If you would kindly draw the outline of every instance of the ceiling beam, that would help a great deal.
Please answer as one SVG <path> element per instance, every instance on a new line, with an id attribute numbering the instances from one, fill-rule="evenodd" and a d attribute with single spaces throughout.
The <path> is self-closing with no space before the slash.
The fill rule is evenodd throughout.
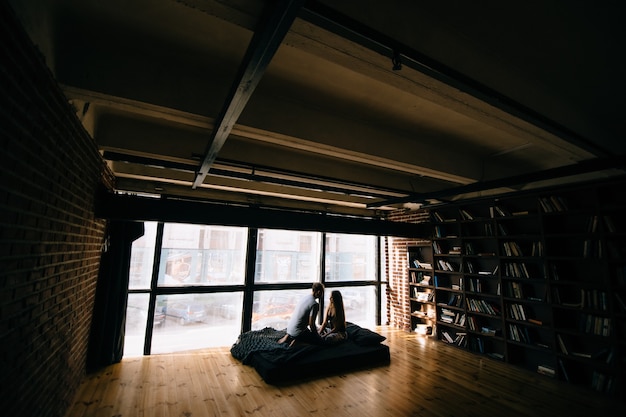
<path id="1" fill-rule="evenodd" d="M 407 197 L 394 198 L 367 204 L 367 208 L 373 208 L 380 207 L 392 204 L 411 203 L 424 203 L 430 200 L 476 192 L 496 189 L 506 187 L 512 187 L 537 182 L 611 169 L 626 169 L 626 155 L 612 157 L 588 159 L 575 164 L 539 171 L 521 175 L 498 179 L 490 181 L 477 182 L 472 184 L 451 188 L 433 192 L 413 194 Z"/>
<path id="2" fill-rule="evenodd" d="M 267 68 L 300 10 L 304 0 L 281 0 L 279 1 L 269 1 L 259 23 L 259 27 L 255 32 L 240 66 L 239 73 L 222 110 L 216 121 L 208 146 L 192 186 L 194 189 L 202 184 L 218 154 Z"/>

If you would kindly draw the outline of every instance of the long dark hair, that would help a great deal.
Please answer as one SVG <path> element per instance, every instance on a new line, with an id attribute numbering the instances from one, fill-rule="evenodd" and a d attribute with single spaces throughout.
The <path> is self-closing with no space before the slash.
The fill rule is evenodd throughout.
<path id="1" fill-rule="evenodd" d="M 345 322 L 345 313 L 343 299 L 341 292 L 337 290 L 333 290 L 331 293 L 330 298 L 331 299 L 335 315 L 338 321 Z"/>

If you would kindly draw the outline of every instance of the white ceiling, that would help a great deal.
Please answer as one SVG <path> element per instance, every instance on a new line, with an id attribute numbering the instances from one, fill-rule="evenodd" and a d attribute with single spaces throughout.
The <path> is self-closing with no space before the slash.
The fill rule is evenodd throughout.
<path id="1" fill-rule="evenodd" d="M 115 174 L 117 190 L 342 214 L 376 216 L 396 208 L 438 199 L 452 199 L 624 174 L 622 157 L 626 152 L 623 94 L 624 33 L 620 2 L 527 1 L 522 3 L 447 1 L 435 2 L 334 0 L 304 2 L 264 72 L 260 72 L 222 147 L 211 141 L 222 110 L 228 107 L 230 92 L 241 93 L 239 71 L 254 33 L 263 33 L 263 11 L 284 1 L 219 0 L 12 0 L 13 7 Z M 203 160 L 210 168 L 200 187 L 193 186 Z M 392 70 L 393 50 L 398 53 L 402 69 Z M 573 166 L 566 177 L 554 174 L 554 168 Z M 523 176 L 542 172 L 541 181 Z M 474 184 L 472 193 L 459 187 Z M 591 170 L 584 162 L 598 161 Z"/>

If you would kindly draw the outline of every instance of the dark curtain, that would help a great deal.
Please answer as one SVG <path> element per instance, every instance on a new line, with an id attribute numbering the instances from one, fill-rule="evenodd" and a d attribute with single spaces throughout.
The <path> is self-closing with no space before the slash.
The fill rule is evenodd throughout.
<path id="1" fill-rule="evenodd" d="M 130 260 L 132 243 L 144 234 L 144 224 L 136 222 L 111 221 L 108 225 L 106 238 L 101 257 L 100 269 L 96 291 L 87 359 L 87 366 L 89 370 L 94 370 L 120 361 L 123 355 L 126 312 L 128 292 Z"/>

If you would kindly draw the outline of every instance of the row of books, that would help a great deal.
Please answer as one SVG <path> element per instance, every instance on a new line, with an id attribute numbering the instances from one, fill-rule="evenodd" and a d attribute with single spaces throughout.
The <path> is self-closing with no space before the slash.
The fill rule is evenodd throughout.
<path id="1" fill-rule="evenodd" d="M 509 324 L 509 339 L 522 343 L 531 344 L 532 340 L 528 331 L 528 328 L 524 326 L 519 326 L 516 324 Z"/>
<path id="2" fill-rule="evenodd" d="M 521 278 L 526 278 L 530 279 L 530 274 L 526 265 L 524 262 L 514 262 L 512 263 L 504 263 L 503 269 L 504 275 L 508 277 Z"/>
<path id="3" fill-rule="evenodd" d="M 442 338 L 440 339 L 446 342 L 452 344 L 454 344 L 461 347 L 467 347 L 467 337 L 466 339 L 467 333 L 463 332 L 456 333 L 455 337 L 453 338 L 448 332 L 444 330 L 445 331 L 441 331 Z"/>
<path id="4" fill-rule="evenodd" d="M 582 332 L 602 336 L 610 336 L 611 332 L 611 319 L 608 317 L 599 316 L 591 314 L 581 313 L 579 320 L 579 330 Z"/>
<path id="5" fill-rule="evenodd" d="M 410 283 L 417 284 L 426 285 L 430 285 L 431 278 L 432 278 L 430 274 L 427 274 L 422 271 L 410 271 Z"/>
<path id="6" fill-rule="evenodd" d="M 527 319 L 525 308 L 523 305 L 519 304 L 509 304 L 508 307 L 509 318 L 520 321 L 526 321 Z"/>
<path id="7" fill-rule="evenodd" d="M 455 272 L 457 272 L 457 268 L 458 269 L 457 265 L 443 259 L 439 259 L 438 262 L 440 269 L 444 271 Z"/>
<path id="8" fill-rule="evenodd" d="M 586 230 L 590 233 L 594 233 L 598 231 L 599 223 L 600 223 L 598 215 L 592 215 L 587 222 L 587 226 Z M 613 221 L 610 216 L 602 216 L 605 228 L 608 233 L 616 233 L 617 230 Z"/>
<path id="9" fill-rule="evenodd" d="M 458 326 L 464 326 L 466 321 L 466 316 L 464 313 L 451 310 L 446 308 L 441 308 L 440 313 L 439 320 L 444 323 L 457 325 Z"/>
<path id="10" fill-rule="evenodd" d="M 603 255 L 602 244 L 602 240 L 592 239 L 585 239 L 583 242 L 582 254 L 583 258 L 601 258 Z"/>
<path id="11" fill-rule="evenodd" d="M 485 300 L 468 298 L 467 301 L 468 308 L 470 311 L 477 312 L 490 315 L 499 315 L 501 310 L 500 306 L 492 302 L 489 302 Z"/>
<path id="12" fill-rule="evenodd" d="M 540 197 L 539 200 L 540 205 L 544 213 L 548 213 L 561 212 L 567 211 L 568 207 L 565 199 L 560 196 L 553 195 L 546 197 Z"/>

